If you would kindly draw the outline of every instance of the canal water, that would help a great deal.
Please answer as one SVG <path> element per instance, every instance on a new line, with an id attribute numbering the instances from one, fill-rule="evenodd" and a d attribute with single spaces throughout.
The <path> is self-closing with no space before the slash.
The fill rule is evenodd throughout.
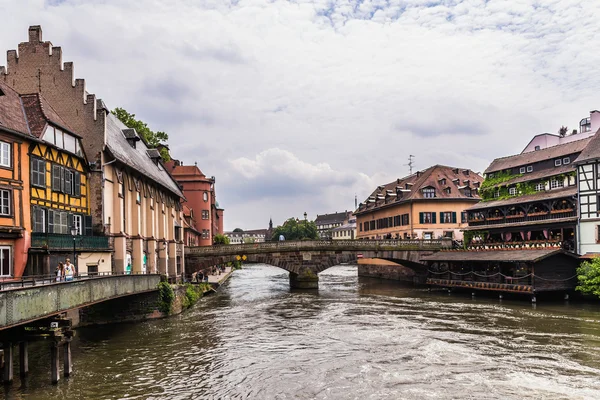
<path id="1" fill-rule="evenodd" d="M 47 349 L 38 345 L 32 349 L 30 377 L 23 384 L 19 379 L 3 393 L 7 399 L 387 399 L 600 399 L 600 305 L 504 301 L 406 288 L 396 283 L 357 278 L 356 266 L 337 266 L 322 273 L 318 292 L 290 291 L 286 272 L 267 265 L 251 265 L 237 271 L 219 293 L 202 300 L 191 310 L 173 318 L 149 322 L 80 329 L 73 345 L 74 375 L 55 386 L 49 384 L 49 358 Z"/>

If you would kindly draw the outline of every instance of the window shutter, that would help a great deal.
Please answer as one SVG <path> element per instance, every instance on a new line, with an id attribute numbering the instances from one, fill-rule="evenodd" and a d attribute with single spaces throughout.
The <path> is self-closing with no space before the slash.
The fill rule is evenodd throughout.
<path id="1" fill-rule="evenodd" d="M 432 223 L 435 224 L 436 224 L 436 214 L 434 211 L 432 214 L 431 212 L 432 218 Z"/>
<path id="2" fill-rule="evenodd" d="M 71 228 L 73 227 L 74 221 L 73 214 L 69 213 L 68 212 L 67 219 L 67 233 L 70 233 Z"/>
<path id="3" fill-rule="evenodd" d="M 31 161 L 31 169 L 30 173 L 31 177 L 30 177 L 32 186 L 33 185 L 38 185 L 37 174 L 34 173 L 37 171 L 37 160 L 32 158 Z"/>
<path id="4" fill-rule="evenodd" d="M 93 235 L 93 231 L 92 218 L 90 215 L 85 215 L 84 218 L 84 231 L 86 236 L 91 236 Z"/>
<path id="5" fill-rule="evenodd" d="M 54 211 L 50 210 L 48 210 L 48 233 L 54 233 Z"/>
<path id="6" fill-rule="evenodd" d="M 457 221 L 457 214 L 456 212 L 452 212 L 452 223 L 456 223 Z"/>
<path id="7" fill-rule="evenodd" d="M 73 174 L 72 172 L 68 170 L 64 170 L 64 192 L 67 194 L 71 195 L 73 192 Z"/>
<path id="8" fill-rule="evenodd" d="M 64 192 L 65 192 L 65 171 L 64 167 L 60 166 L 59 165 L 60 181 L 60 187 L 59 191 Z"/>
<path id="9" fill-rule="evenodd" d="M 79 197 L 81 194 L 81 187 L 80 189 L 81 183 L 81 175 L 79 172 L 75 172 L 74 174 L 74 178 L 73 189 L 74 187 L 73 194 L 74 196 Z"/>
<path id="10" fill-rule="evenodd" d="M 440 223 L 445 223 L 444 214 L 444 212 L 440 212 L 439 214 L 440 218 Z M 435 211 L 434 213 L 431 214 L 435 215 Z"/>
<path id="11" fill-rule="evenodd" d="M 60 171 L 61 167 L 58 165 L 53 165 L 52 168 L 52 190 L 57 192 L 61 190 L 61 180 Z"/>
<path id="12" fill-rule="evenodd" d="M 419 214 L 419 220 L 420 224 L 423 224 L 424 222 L 424 214 L 425 213 L 421 212 Z"/>

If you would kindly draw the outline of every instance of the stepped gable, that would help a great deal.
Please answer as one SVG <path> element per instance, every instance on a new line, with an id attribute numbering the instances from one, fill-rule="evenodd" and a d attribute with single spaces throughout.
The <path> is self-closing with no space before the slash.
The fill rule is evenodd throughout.
<path id="1" fill-rule="evenodd" d="M 484 172 L 486 174 L 522 166 L 568 155 L 580 152 L 586 147 L 592 138 L 583 139 L 530 152 L 498 158 L 493 161 Z"/>
<path id="2" fill-rule="evenodd" d="M 30 132 L 27 123 L 19 94 L 8 86 L 0 81 L 0 129 L 5 129 L 30 136 Z"/>
<path id="3" fill-rule="evenodd" d="M 106 121 L 106 129 L 107 141 L 106 148 L 110 153 L 114 157 L 120 162 L 141 173 L 147 176 L 177 196 L 185 199 L 185 198 L 179 186 L 166 169 L 160 160 L 156 163 L 151 159 L 148 153 L 153 151 L 158 152 L 154 149 L 149 149 L 144 141 L 140 141 L 135 148 L 131 146 L 122 131 L 128 129 L 114 114 L 108 114 Z"/>

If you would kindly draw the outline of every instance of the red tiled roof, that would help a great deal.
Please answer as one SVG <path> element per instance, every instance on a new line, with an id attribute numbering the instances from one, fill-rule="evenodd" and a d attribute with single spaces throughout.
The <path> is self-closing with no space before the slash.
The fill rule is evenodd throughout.
<path id="1" fill-rule="evenodd" d="M 587 138 L 559 145 L 553 146 L 539 150 L 495 159 L 492 162 L 484 172 L 485 173 L 489 173 L 526 165 L 546 160 L 581 152 L 588 144 L 592 138 Z"/>
<path id="2" fill-rule="evenodd" d="M 3 95 L 0 95 L 0 129 L 4 128 L 21 133 L 26 135 L 30 135 L 19 94 L 9 87 L 1 82 L 0 83 L 0 91 Z"/>
<path id="3" fill-rule="evenodd" d="M 435 165 L 427 169 L 378 187 L 366 200 L 364 205 L 359 208 L 355 213 L 361 213 L 390 205 L 400 201 L 426 199 L 423 193 L 424 188 L 431 187 L 435 189 L 435 198 L 427 198 L 427 200 L 435 201 L 441 199 L 452 199 L 469 200 L 476 202 L 480 200 L 479 196 L 473 191 L 472 197 L 467 197 L 459 187 L 467 186 L 473 189 L 478 187 L 475 183 L 482 184 L 483 178 L 479 174 L 467 169 L 439 165 Z M 450 190 L 449 194 L 447 191 L 448 187 Z M 468 185 L 465 181 L 469 180 Z M 408 189 L 405 188 L 408 183 Z"/>
<path id="4" fill-rule="evenodd" d="M 575 161 L 575 163 L 583 163 L 587 161 L 595 160 L 600 159 L 600 136 L 597 132 L 590 140 L 587 146 L 583 150 Z"/>
<path id="5" fill-rule="evenodd" d="M 40 139 L 44 133 L 45 127 L 48 122 L 61 128 L 78 137 L 68 126 L 65 122 L 42 96 L 36 93 L 37 94 L 27 94 L 21 96 L 24 108 L 32 135 Z"/>

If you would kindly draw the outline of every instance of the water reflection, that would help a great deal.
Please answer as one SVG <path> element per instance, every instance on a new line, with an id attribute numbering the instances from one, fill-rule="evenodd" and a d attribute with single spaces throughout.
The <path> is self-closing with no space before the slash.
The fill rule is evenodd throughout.
<path id="1" fill-rule="evenodd" d="M 176 399 L 221 398 L 274 399 L 280 398 L 319 399 L 387 398 L 402 399 L 460 398 L 523 399 L 555 398 L 600 399 L 600 314 L 598 306 L 590 305 L 539 302 L 534 310 L 528 302 L 468 296 L 413 289 L 394 282 L 357 278 L 355 266 L 334 267 L 322 273 L 319 291 L 291 291 L 286 271 L 264 265 L 253 265 L 237 272 L 219 293 L 203 300 L 192 310 L 178 317 L 139 324 L 119 325 L 80 330 L 73 346 L 75 372 L 72 378 L 55 386 L 49 385 L 47 349 L 34 345 L 30 378 L 25 386 L 13 385 L 7 393 L 7 399 Z"/>

